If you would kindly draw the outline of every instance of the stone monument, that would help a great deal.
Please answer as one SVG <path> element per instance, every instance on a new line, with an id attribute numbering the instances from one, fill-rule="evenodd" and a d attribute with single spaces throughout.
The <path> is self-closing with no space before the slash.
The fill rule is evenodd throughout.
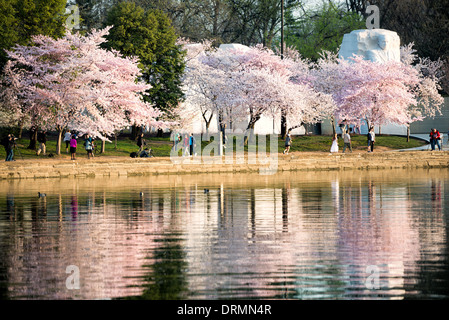
<path id="1" fill-rule="evenodd" d="M 363 56 L 366 60 L 382 63 L 388 61 L 400 61 L 400 39 L 396 32 L 384 29 L 364 29 L 360 30 L 355 30 L 348 34 L 344 35 L 341 47 L 339 53 L 339 57 L 345 59 L 352 57 L 355 55 Z"/>

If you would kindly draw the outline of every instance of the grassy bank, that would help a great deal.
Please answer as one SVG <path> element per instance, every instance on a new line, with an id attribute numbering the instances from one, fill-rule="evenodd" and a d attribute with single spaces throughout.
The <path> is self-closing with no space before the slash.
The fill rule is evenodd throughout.
<path id="1" fill-rule="evenodd" d="M 329 152 L 332 141 L 330 136 L 314 136 L 294 136 L 291 152 Z M 412 148 L 421 146 L 427 143 L 417 139 L 411 139 L 408 143 L 405 137 L 382 135 L 376 135 L 376 147 L 380 150 L 390 150 Z M 119 137 L 116 146 L 114 141 L 105 143 L 105 154 L 97 154 L 98 157 L 129 157 L 130 153 L 138 150 L 136 142 L 126 137 Z M 146 136 L 147 146 L 151 148 L 156 157 L 169 157 L 173 142 L 167 137 L 150 137 Z M 29 140 L 24 138 L 17 141 L 17 148 L 15 151 L 15 159 L 37 159 L 36 151 L 28 149 Z M 352 138 L 352 146 L 354 151 L 366 151 L 367 140 L 365 135 L 354 135 Z M 49 136 L 47 144 L 47 154 L 55 154 L 56 150 L 56 137 Z M 86 157 L 86 152 L 82 145 L 83 140 L 79 139 L 77 154 L 80 157 Z M 284 149 L 284 140 L 278 138 L 278 152 L 281 153 Z M 4 147 L 0 147 L 0 156 L 3 160 L 6 155 Z M 64 142 L 61 152 L 62 157 L 69 156 L 66 151 Z M 340 137 L 339 141 L 340 153 L 343 147 L 343 141 Z M 202 149 L 210 143 L 206 141 L 202 141 Z M 269 141 L 267 144 L 267 151 L 269 151 Z M 101 141 L 98 141 L 96 145 L 100 146 Z"/>

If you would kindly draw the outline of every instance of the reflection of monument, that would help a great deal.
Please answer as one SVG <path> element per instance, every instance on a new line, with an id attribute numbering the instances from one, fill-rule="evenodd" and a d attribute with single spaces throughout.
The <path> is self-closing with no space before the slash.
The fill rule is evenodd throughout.
<path id="1" fill-rule="evenodd" d="M 367 60 L 378 62 L 395 61 L 400 61 L 400 39 L 396 32 L 383 29 L 372 29 L 368 30 L 355 30 L 348 34 L 344 35 L 341 47 L 339 53 L 339 57 L 346 59 L 355 55 L 353 54 L 362 56 Z"/>

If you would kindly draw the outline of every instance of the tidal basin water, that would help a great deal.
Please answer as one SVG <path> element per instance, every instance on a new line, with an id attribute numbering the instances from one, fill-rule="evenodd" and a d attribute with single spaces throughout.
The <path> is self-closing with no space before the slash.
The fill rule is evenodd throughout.
<path id="1" fill-rule="evenodd" d="M 170 299 L 449 299 L 449 246 L 448 241 L 449 197 L 449 170 L 388 170 L 309 173 L 303 172 L 278 173 L 271 176 L 240 174 L 179 175 L 112 178 L 94 178 L 55 180 L 26 180 L 0 181 L 0 299 L 112 299 L 119 298 Z M 46 197 L 38 197 L 37 192 L 45 193 Z"/>

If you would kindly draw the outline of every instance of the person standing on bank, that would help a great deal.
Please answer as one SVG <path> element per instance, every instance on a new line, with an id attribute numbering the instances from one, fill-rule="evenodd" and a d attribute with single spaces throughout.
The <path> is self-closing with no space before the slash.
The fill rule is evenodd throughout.
<path id="1" fill-rule="evenodd" d="M 338 135 L 336 134 L 334 134 L 332 141 L 332 143 L 330 151 L 332 153 L 338 153 Z"/>
<path id="2" fill-rule="evenodd" d="M 291 134 L 289 133 L 288 132 L 285 142 L 285 150 L 282 152 L 287 155 L 290 150 L 292 142 Z"/>
<path id="3" fill-rule="evenodd" d="M 47 139 L 46 135 L 46 131 L 40 131 L 37 136 L 37 140 L 39 143 L 39 147 L 36 154 L 37 154 L 38 157 L 42 151 L 43 155 L 46 155 L 46 143 Z"/>
<path id="4" fill-rule="evenodd" d="M 89 160 L 92 156 L 93 157 L 92 151 L 93 149 L 93 142 L 90 136 L 91 135 L 87 135 L 85 140 L 84 143 L 85 150 L 87 151 L 87 156 Z"/>
<path id="5" fill-rule="evenodd" d="M 71 136 L 70 145 L 71 160 L 76 160 L 76 152 L 77 144 L 76 135 L 74 134 Z"/>
<path id="6" fill-rule="evenodd" d="M 437 145 L 439 150 L 441 151 L 441 143 L 440 145 L 441 136 L 439 132 L 436 128 L 433 128 L 430 133 L 429 135 L 430 139 L 431 149 L 432 151 L 435 150 L 435 144 Z"/>
<path id="7" fill-rule="evenodd" d="M 369 130 L 367 137 L 368 139 L 368 152 L 373 152 L 374 148 L 375 138 L 374 127 L 371 127 Z"/>
<path id="8" fill-rule="evenodd" d="M 71 130 L 67 130 L 64 136 L 64 139 L 63 140 L 66 144 L 66 153 L 69 153 L 70 142 L 72 135 L 70 131 Z"/>
<path id="9" fill-rule="evenodd" d="M 6 157 L 5 161 L 14 161 L 14 154 L 15 140 L 14 136 L 12 134 L 8 134 L 2 141 L 2 143 L 5 148 L 6 153 Z"/>
<path id="10" fill-rule="evenodd" d="M 143 151 L 144 147 L 146 144 L 146 142 L 144 138 L 142 137 L 144 137 L 144 133 L 142 133 L 138 136 L 137 141 L 137 145 L 139 148 L 139 152 Z"/>
<path id="11" fill-rule="evenodd" d="M 351 137 L 349 133 L 350 132 L 346 132 L 343 136 L 344 145 L 343 148 L 342 152 L 345 153 L 346 148 L 350 148 L 349 149 L 352 154 Z"/>

